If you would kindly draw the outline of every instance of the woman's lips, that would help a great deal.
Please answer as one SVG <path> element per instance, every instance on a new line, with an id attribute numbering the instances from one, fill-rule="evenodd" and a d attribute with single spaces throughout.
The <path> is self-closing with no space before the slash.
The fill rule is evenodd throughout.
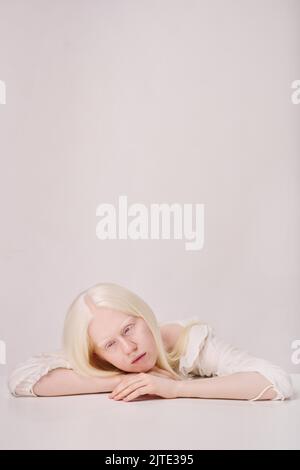
<path id="1" fill-rule="evenodd" d="M 131 363 L 136 363 L 137 362 L 144 357 L 146 353 L 144 353 L 141 355 L 136 359 Z"/>

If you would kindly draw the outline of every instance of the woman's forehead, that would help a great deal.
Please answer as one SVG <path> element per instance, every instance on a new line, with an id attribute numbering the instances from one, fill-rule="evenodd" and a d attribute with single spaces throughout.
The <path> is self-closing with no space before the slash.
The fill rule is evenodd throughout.
<path id="1" fill-rule="evenodd" d="M 127 321 L 134 317 L 128 313 L 123 312 L 116 310 L 102 307 L 96 310 L 90 323 L 88 331 L 93 340 L 98 343 L 103 341 L 108 338 L 115 335 L 115 334 L 119 334 L 121 328 L 125 325 Z"/>

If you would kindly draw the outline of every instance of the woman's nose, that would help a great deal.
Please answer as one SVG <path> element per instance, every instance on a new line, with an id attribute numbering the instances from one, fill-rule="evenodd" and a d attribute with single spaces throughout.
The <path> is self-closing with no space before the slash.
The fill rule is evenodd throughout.
<path id="1" fill-rule="evenodd" d="M 136 345 L 133 341 L 126 338 L 121 338 L 121 343 L 122 347 L 125 352 L 130 352 L 135 350 L 136 349 Z"/>

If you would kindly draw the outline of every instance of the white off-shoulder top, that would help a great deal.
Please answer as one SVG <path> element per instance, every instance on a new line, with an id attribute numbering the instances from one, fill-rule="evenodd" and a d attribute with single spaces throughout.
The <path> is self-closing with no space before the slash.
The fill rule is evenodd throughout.
<path id="1" fill-rule="evenodd" d="M 257 371 L 267 378 L 270 384 L 249 401 L 253 401 L 259 399 L 267 389 L 272 388 L 277 392 L 273 400 L 283 400 L 293 395 L 293 388 L 291 378 L 282 368 L 266 360 L 252 355 L 247 351 L 239 349 L 227 343 L 215 334 L 214 328 L 207 324 L 202 323 L 191 326 L 184 354 L 180 357 L 179 370 L 182 375 L 188 378 L 196 376 L 205 377 L 222 376 L 245 371 Z M 31 357 L 17 367 L 9 377 L 8 386 L 11 393 L 15 396 L 27 396 L 36 397 L 33 388 L 40 378 L 52 370 L 58 368 L 72 369 L 63 351 L 59 350 L 54 352 L 39 354 Z M 177 323 L 184 326 L 192 320 L 199 320 L 196 316 L 183 321 L 179 320 L 171 322 L 160 323 L 160 325 L 172 323 Z"/>

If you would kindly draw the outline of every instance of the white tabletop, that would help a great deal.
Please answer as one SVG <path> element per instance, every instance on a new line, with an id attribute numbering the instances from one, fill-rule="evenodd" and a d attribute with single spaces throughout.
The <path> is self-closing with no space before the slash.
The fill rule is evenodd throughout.
<path id="1" fill-rule="evenodd" d="M 293 399 L 284 401 L 268 401 L 254 402 L 230 400 L 217 400 L 180 398 L 171 400 L 163 399 L 156 399 L 131 402 L 116 401 L 108 399 L 107 394 L 83 395 L 67 397 L 14 397 L 10 395 L 6 385 L 6 377 L 0 377 L 0 449 L 115 449 L 170 449 L 300 449 L 300 374 L 293 374 L 292 378 L 296 389 L 296 395 Z"/>

